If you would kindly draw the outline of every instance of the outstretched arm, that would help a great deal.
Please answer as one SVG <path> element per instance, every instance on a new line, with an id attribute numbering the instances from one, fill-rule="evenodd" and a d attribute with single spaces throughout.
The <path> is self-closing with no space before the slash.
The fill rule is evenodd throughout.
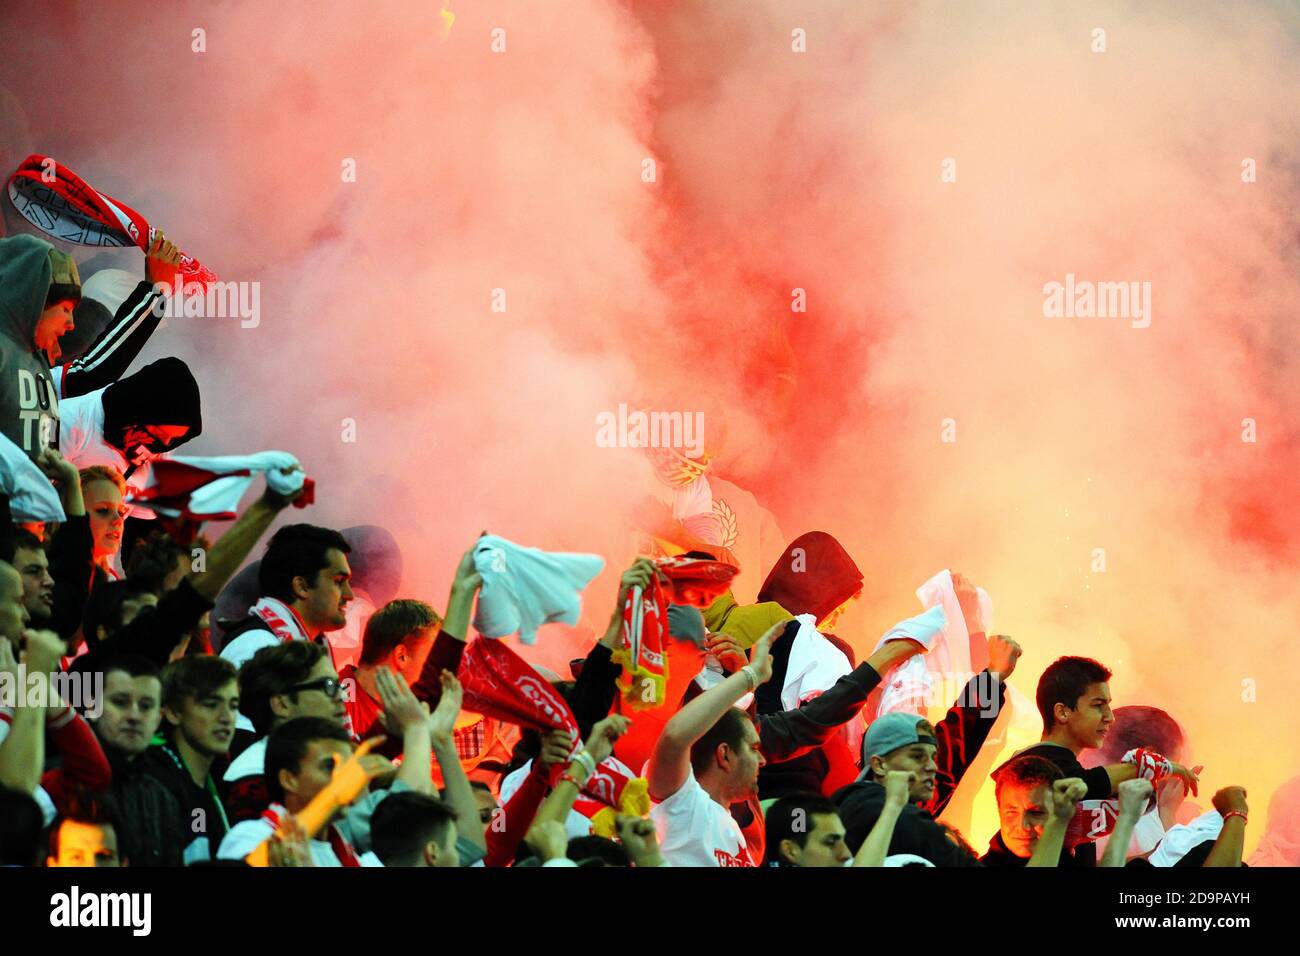
<path id="1" fill-rule="evenodd" d="M 145 258 L 145 281 L 140 282 L 119 308 L 113 320 L 79 358 L 63 366 L 59 382 L 59 398 L 79 396 L 116 382 L 139 354 L 160 322 L 164 296 L 155 285 L 171 286 L 180 260 L 180 251 L 159 232 Z"/>
<path id="2" fill-rule="evenodd" d="M 690 770 L 690 750 L 696 741 L 712 728 L 719 718 L 745 694 L 754 690 L 772 676 L 770 648 L 778 632 L 784 629 L 786 622 L 782 620 L 768 630 L 754 646 L 750 663 L 685 705 L 666 724 L 652 751 L 647 776 L 651 799 L 662 801 L 678 791 L 687 780 Z"/>

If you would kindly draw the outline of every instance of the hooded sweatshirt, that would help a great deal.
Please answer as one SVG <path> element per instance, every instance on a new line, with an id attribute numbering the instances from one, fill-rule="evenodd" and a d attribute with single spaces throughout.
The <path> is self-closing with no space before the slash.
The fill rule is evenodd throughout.
<path id="1" fill-rule="evenodd" d="M 863 575 L 842 545 L 830 533 L 815 531 L 798 536 L 785 550 L 770 571 L 758 595 L 759 602 L 775 602 L 793 615 L 812 614 L 819 621 L 858 592 L 863 586 Z"/>
<path id="2" fill-rule="evenodd" d="M 861 589 L 864 576 L 842 545 L 829 533 L 816 531 L 801 535 L 792 542 L 773 566 L 759 593 L 759 601 L 775 603 L 793 615 L 812 614 L 819 622 Z M 821 746 L 799 757 L 783 762 L 771 761 L 759 772 L 760 795 L 765 799 L 803 792 L 822 792 L 829 778 L 841 783 L 852 779 L 853 757 L 844 741 L 835 736 Z M 771 650 L 774 669 L 773 678 L 759 689 L 756 696 L 759 714 L 770 714 L 785 710 L 780 697 L 798 626 L 792 622 L 774 643 Z M 829 634 L 828 640 L 839 641 Z"/>
<path id="3" fill-rule="evenodd" d="M 45 241 L 31 235 L 18 235 L 0 240 L 0 430 L 34 460 L 45 447 L 57 447 L 59 438 L 59 406 L 47 356 L 34 346 L 34 335 L 49 293 L 54 270 L 52 256 L 68 258 Z"/>
<path id="4" fill-rule="evenodd" d="M 163 446 L 151 441 L 147 443 L 127 442 L 126 433 L 129 427 L 142 428 L 147 425 L 186 425 L 190 430 L 165 450 L 171 451 L 201 434 L 202 428 L 199 388 L 185 363 L 177 358 L 163 358 L 113 384 L 63 402 L 63 432 L 59 447 L 65 457 L 79 468 L 101 465 L 111 466 L 122 472 L 131 488 L 138 490 L 147 486 L 150 461 L 163 451 Z M 136 508 L 132 513 L 142 517 L 148 515 L 147 510 Z"/>

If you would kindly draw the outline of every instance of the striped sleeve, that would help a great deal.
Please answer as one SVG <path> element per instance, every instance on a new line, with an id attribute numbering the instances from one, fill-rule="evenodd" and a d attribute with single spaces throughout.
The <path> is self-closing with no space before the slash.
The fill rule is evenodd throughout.
<path id="1" fill-rule="evenodd" d="M 141 281 L 119 308 L 113 320 L 81 357 L 61 367 L 57 380 L 60 398 L 69 398 L 82 395 L 116 382 L 139 354 L 159 323 L 162 313 L 162 294 L 149 282 Z"/>

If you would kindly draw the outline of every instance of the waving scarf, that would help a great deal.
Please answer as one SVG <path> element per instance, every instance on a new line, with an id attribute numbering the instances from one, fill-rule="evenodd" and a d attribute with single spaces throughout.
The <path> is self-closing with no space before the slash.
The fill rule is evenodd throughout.
<path id="1" fill-rule="evenodd" d="M 43 155 L 33 154 L 21 163 L 9 180 L 7 191 L 13 206 L 30 224 L 56 239 L 79 245 L 120 247 L 135 246 L 147 251 L 154 239 L 156 231 L 143 216 L 124 204 L 92 188 L 70 169 Z M 184 282 L 208 286 L 217 276 L 192 257 L 182 253 L 179 270 Z"/>
<path id="2" fill-rule="evenodd" d="M 501 641 L 479 637 L 464 650 L 458 675 L 463 687 L 465 709 L 544 733 L 559 729 L 568 732 L 576 750 L 579 743 L 578 725 L 568 705 L 554 687 Z M 584 784 L 583 795 L 621 812 L 642 815 L 649 812 L 646 780 L 630 777 L 610 758 L 600 763 Z M 564 771 L 563 764 L 552 769 L 552 786 Z"/>

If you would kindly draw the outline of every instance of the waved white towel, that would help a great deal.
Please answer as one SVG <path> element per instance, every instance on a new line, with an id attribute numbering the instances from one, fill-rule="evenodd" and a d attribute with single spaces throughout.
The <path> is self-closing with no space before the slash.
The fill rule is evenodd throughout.
<path id="1" fill-rule="evenodd" d="M 473 626 L 485 637 L 498 638 L 518 632 L 523 644 L 534 645 L 538 628 L 545 623 L 560 622 L 572 625 L 578 622 L 581 609 L 581 592 L 604 567 L 604 559 L 597 555 L 574 553 L 553 553 L 518 545 L 503 538 L 489 535 L 479 539 L 474 552 L 475 565 L 482 579 Z"/>
<path id="2" fill-rule="evenodd" d="M 896 711 L 925 715 L 931 698 L 934 680 L 925 659 L 942 638 L 947 621 L 943 606 L 936 605 L 921 614 L 897 623 L 879 639 L 875 651 L 891 640 L 906 639 L 914 640 L 925 648 L 926 655 L 915 655 L 885 676 L 887 681 L 882 690 L 877 716 Z"/>
<path id="3" fill-rule="evenodd" d="M 0 435 L 0 490 L 9 496 L 11 513 L 14 520 L 26 522 L 64 522 L 66 518 L 56 489 L 29 457 L 7 436 Z"/>
<path id="4" fill-rule="evenodd" d="M 800 705 L 824 692 L 852 670 L 848 657 L 816 629 L 816 617 L 807 614 L 795 617 L 800 625 L 791 647 L 781 695 L 782 706 L 788 710 L 797 709 Z"/>

